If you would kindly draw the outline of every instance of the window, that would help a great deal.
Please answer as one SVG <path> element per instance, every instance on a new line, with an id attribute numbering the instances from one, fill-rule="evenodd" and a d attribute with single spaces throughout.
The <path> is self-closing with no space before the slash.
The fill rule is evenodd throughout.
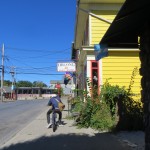
<path id="1" fill-rule="evenodd" d="M 98 66 L 97 62 L 92 62 L 92 68 L 95 67 L 97 68 Z"/>
<path id="2" fill-rule="evenodd" d="M 94 61 L 92 61 L 92 66 L 91 64 L 92 68 L 91 67 L 92 70 L 92 80 L 93 86 L 98 86 L 98 62 Z"/>

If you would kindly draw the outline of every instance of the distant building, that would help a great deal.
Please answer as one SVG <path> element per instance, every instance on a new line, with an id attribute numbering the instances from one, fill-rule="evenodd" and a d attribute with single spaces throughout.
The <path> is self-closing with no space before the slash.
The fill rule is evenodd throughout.
<path id="1" fill-rule="evenodd" d="M 66 95 L 70 95 L 74 96 L 74 92 L 72 88 L 74 85 L 71 79 L 70 81 L 69 81 L 66 87 L 65 83 L 64 85 L 64 80 L 51 80 L 50 83 L 50 87 L 48 88 L 52 89 L 56 89 L 56 84 L 57 86 L 58 82 L 63 90 L 63 94 Z"/>

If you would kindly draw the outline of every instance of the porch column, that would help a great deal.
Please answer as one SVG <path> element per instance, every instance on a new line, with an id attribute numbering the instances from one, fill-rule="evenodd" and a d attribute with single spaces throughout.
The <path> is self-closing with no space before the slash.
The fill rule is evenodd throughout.
<path id="1" fill-rule="evenodd" d="M 141 64 L 140 73 L 142 77 L 141 82 L 142 89 L 141 94 L 141 99 L 144 105 L 144 117 L 145 135 L 145 150 L 150 150 L 150 22 L 147 22 L 145 25 L 145 26 L 141 32 L 140 37 L 140 56 Z"/>

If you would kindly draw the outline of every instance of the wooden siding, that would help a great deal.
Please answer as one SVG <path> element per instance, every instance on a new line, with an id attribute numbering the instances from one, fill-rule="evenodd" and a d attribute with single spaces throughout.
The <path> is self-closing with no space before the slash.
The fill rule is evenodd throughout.
<path id="1" fill-rule="evenodd" d="M 96 18 L 92 17 L 91 18 L 91 41 L 90 45 L 93 46 L 91 45 L 97 44 L 99 43 L 101 39 L 104 35 L 108 28 L 109 28 L 110 24 L 107 23 Z M 117 13 L 117 11 L 92 11 L 92 13 L 96 14 L 96 15 L 108 20 L 111 21 L 114 19 Z"/>
<path id="2" fill-rule="evenodd" d="M 137 51 L 123 51 L 119 50 L 121 51 L 109 51 L 109 56 L 105 58 L 102 59 L 102 68 L 103 84 L 108 78 L 111 85 L 119 85 L 120 87 L 125 86 L 127 90 L 128 89 L 130 84 L 131 78 L 134 68 L 138 67 L 137 68 L 136 70 L 136 74 L 134 77 L 134 83 L 131 89 L 131 90 L 133 93 L 134 94 L 138 96 L 139 97 L 133 97 L 135 100 L 140 99 L 140 93 L 141 87 L 140 83 L 141 77 L 139 74 L 140 63 L 139 56 L 139 52 Z"/>

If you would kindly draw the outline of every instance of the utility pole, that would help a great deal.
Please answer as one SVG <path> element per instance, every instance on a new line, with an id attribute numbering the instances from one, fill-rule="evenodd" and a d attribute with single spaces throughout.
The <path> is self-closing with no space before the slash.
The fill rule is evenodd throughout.
<path id="1" fill-rule="evenodd" d="M 13 95 L 14 87 L 14 73 L 15 75 L 14 68 L 16 67 L 12 66 L 11 69 L 10 74 L 11 72 L 12 77 L 12 81 L 11 94 L 11 99 L 13 99 Z"/>
<path id="2" fill-rule="evenodd" d="M 1 72 L 1 100 L 3 103 L 3 88 L 4 74 L 4 43 L 2 46 L 2 59 Z"/>

